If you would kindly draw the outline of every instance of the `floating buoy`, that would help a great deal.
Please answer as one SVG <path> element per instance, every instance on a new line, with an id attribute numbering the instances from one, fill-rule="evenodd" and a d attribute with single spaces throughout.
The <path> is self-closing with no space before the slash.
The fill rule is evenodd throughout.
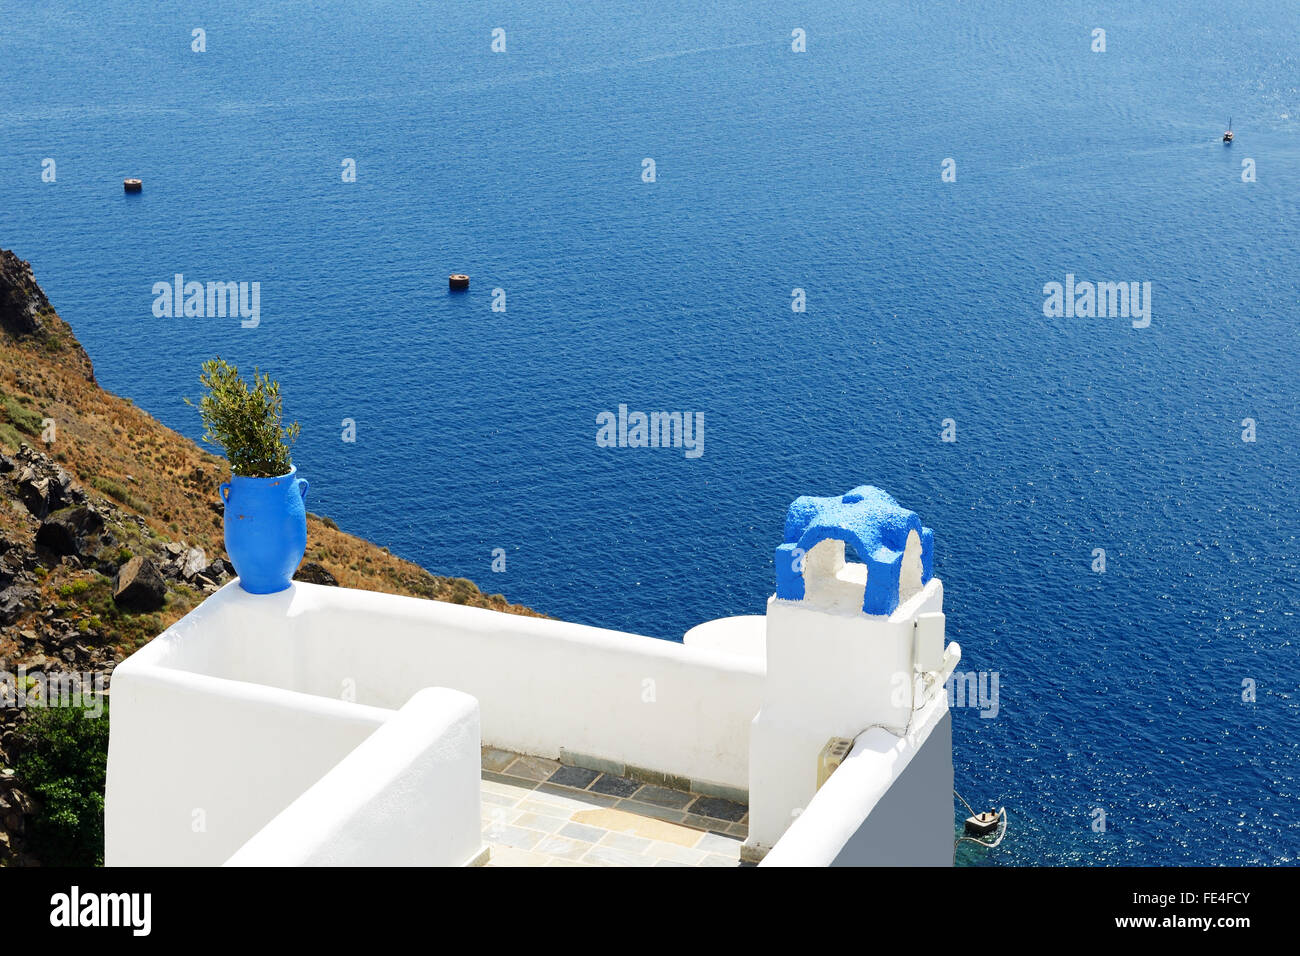
<path id="1" fill-rule="evenodd" d="M 451 274 L 449 277 L 449 288 L 453 290 L 464 290 L 469 288 L 469 276 L 464 274 Z"/>
<path id="2" fill-rule="evenodd" d="M 124 191 L 130 193 L 138 193 L 142 191 L 142 180 L 137 178 L 128 178 L 124 180 Z"/>

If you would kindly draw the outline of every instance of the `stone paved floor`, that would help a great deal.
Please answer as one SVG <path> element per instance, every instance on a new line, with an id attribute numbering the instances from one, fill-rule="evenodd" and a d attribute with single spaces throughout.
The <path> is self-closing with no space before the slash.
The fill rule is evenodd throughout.
<path id="1" fill-rule="evenodd" d="M 489 748 L 483 748 L 482 809 L 484 841 L 491 847 L 490 866 L 739 866 L 740 846 L 747 832 L 747 807 L 726 800 L 678 791 L 625 778 L 560 764 L 556 761 Z"/>

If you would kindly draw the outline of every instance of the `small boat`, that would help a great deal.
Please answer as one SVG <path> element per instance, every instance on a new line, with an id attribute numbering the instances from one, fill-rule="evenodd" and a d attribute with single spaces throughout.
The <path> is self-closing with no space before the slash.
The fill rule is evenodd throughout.
<path id="1" fill-rule="evenodd" d="M 465 274 L 451 274 L 449 277 L 449 288 L 453 290 L 464 290 L 469 288 L 469 276 Z"/>
<path id="2" fill-rule="evenodd" d="M 1002 820 L 998 812 L 991 811 L 973 815 L 965 820 L 964 827 L 966 834 L 974 836 L 984 836 L 996 830 Z"/>
<path id="3" fill-rule="evenodd" d="M 1226 144 L 1231 144 L 1233 140 L 1234 136 L 1231 126 L 1232 126 L 1231 117 L 1228 125 L 1228 129 L 1223 133 L 1223 142 Z"/>
<path id="4" fill-rule="evenodd" d="M 142 180 L 137 178 L 128 178 L 123 180 L 124 192 L 135 192 L 137 193 L 142 191 Z"/>

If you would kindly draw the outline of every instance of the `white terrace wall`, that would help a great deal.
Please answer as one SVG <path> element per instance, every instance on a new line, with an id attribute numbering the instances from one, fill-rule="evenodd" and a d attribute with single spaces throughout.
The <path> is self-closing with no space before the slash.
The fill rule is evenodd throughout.
<path id="1" fill-rule="evenodd" d="M 228 584 L 172 630 L 202 629 L 202 640 L 177 640 L 165 666 L 393 710 L 425 687 L 450 687 L 479 700 L 484 743 L 541 756 L 558 757 L 562 749 L 743 790 L 748 786 L 749 726 L 761 703 L 765 666 L 759 661 L 624 632 L 419 599 L 299 583 L 279 594 L 253 597 Z"/>
<path id="2" fill-rule="evenodd" d="M 393 716 L 391 711 L 159 667 L 148 662 L 168 646 L 166 637 L 157 639 L 117 668 L 113 680 L 105 814 L 105 863 L 110 866 L 157 865 L 220 865 L 281 811 Z"/>
<path id="3" fill-rule="evenodd" d="M 399 712 L 259 832 L 226 863 L 232 866 L 458 866 L 481 861 L 487 853 L 480 836 L 480 739 L 477 701 L 467 695 L 443 688 L 421 690 Z"/>
<path id="4" fill-rule="evenodd" d="M 559 757 L 561 749 L 744 791 L 748 784 L 749 729 L 762 697 L 764 662 L 632 634 L 410 598 L 299 583 L 281 594 L 252 596 L 229 584 L 115 670 L 106 807 L 106 863 L 221 864 L 426 687 L 446 687 L 471 695 L 479 701 L 483 743 L 542 756 Z"/>

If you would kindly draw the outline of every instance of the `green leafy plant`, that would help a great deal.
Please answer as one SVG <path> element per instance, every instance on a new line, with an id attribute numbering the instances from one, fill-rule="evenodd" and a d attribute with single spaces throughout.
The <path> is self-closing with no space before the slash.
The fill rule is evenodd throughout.
<path id="1" fill-rule="evenodd" d="M 37 707 L 19 732 L 25 746 L 16 762 L 16 770 L 27 788 L 39 799 L 41 807 L 32 824 L 29 840 L 31 850 L 45 866 L 97 866 L 103 863 L 103 811 L 109 722 L 106 708 L 100 716 L 79 707 Z"/>
<path id="2" fill-rule="evenodd" d="M 198 406 L 205 428 L 204 440 L 223 449 L 234 475 L 242 477 L 274 477 L 287 474 L 292 468 L 290 447 L 299 434 L 298 422 L 282 427 L 282 403 L 279 383 L 255 369 L 251 389 L 240 375 L 238 369 L 218 357 L 203 363 L 200 382 L 208 391 L 199 401 Z"/>

